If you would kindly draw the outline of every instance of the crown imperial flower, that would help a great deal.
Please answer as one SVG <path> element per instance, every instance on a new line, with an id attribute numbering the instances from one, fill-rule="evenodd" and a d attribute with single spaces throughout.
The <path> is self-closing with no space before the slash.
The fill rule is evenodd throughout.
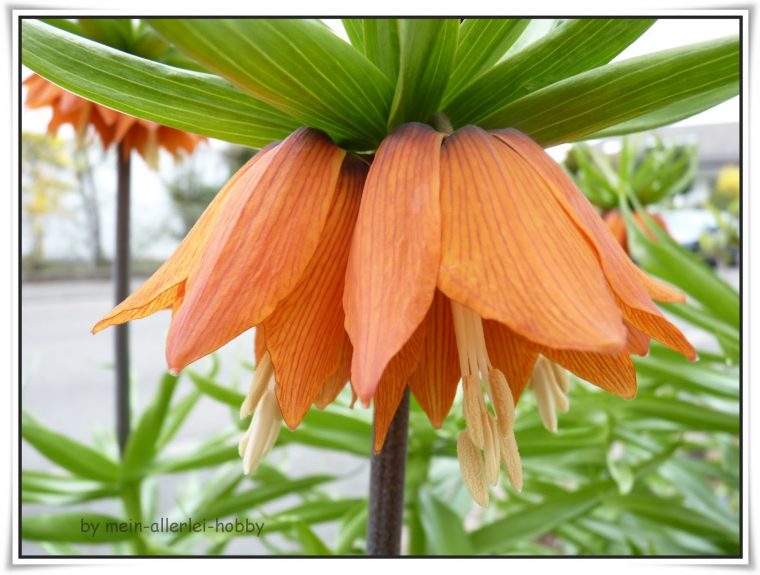
<path id="1" fill-rule="evenodd" d="M 404 124 L 382 142 L 368 170 L 364 161 L 338 148 L 321 132 L 304 128 L 255 155 L 224 187 L 169 260 L 148 281 L 95 326 L 94 331 L 169 307 L 173 310 L 167 345 L 167 362 L 175 372 L 256 326 L 255 352 L 258 366 L 239 415 L 254 416 L 238 447 L 248 473 L 275 444 L 282 422 L 295 429 L 312 404 L 325 407 L 349 381 L 364 406 L 374 401 L 374 450 L 381 450 L 391 422 L 407 386 L 437 428 L 451 409 L 461 380 L 465 426 L 456 446 L 464 479 L 475 500 L 484 506 L 502 465 L 515 488 L 522 488 L 520 457 L 514 433 L 515 405 L 530 382 L 546 427 L 556 430 L 556 413 L 569 407 L 565 369 L 612 393 L 631 399 L 637 390 L 631 354 L 646 354 L 651 337 L 694 359 L 694 349 L 652 301 L 683 301 L 683 294 L 646 276 L 629 259 L 590 204 L 556 163 L 531 139 L 516 130 L 485 131 L 472 125 L 447 135 L 423 124 Z"/>

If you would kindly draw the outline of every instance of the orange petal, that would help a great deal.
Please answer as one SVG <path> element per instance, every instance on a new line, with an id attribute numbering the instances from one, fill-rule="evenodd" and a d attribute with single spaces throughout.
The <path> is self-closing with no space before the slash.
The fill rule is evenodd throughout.
<path id="1" fill-rule="evenodd" d="M 440 253 L 439 168 L 440 145 L 444 135 L 423 124 L 405 124 L 383 141 L 371 166 L 365 187 L 348 265 L 344 301 L 346 313 L 346 328 L 353 344 L 352 383 L 363 403 L 370 399 L 388 362 L 402 347 L 426 315 L 434 294 Z"/>
<path id="2" fill-rule="evenodd" d="M 541 353 L 547 358 L 602 389 L 627 399 L 633 399 L 636 394 L 637 386 L 635 369 L 629 355 L 625 353 L 612 354 L 589 353 L 541 348 Z"/>
<path id="3" fill-rule="evenodd" d="M 253 166 L 236 185 L 240 193 L 234 194 L 224 206 L 202 257 L 188 279 L 185 301 L 172 322 L 167 341 L 167 360 L 171 369 L 178 371 L 193 361 L 210 353 L 266 318 L 280 301 L 293 290 L 315 252 L 334 196 L 338 177 L 345 152 L 337 147 L 321 132 L 303 128 L 293 133 L 259 163 Z"/>
<path id="4" fill-rule="evenodd" d="M 215 227 L 222 207 L 236 185 L 270 150 L 274 146 L 268 146 L 253 157 L 233 176 L 216 196 L 172 255 L 140 288 L 123 301 L 93 327 L 91 332 L 95 333 L 107 327 L 148 316 L 157 311 L 173 305 L 178 296 L 184 292 L 184 282 L 199 260 L 208 239 Z"/>
<path id="5" fill-rule="evenodd" d="M 319 409 L 323 409 L 328 405 L 332 403 L 348 382 L 350 375 L 352 348 L 348 337 L 344 334 L 344 347 L 339 366 L 335 372 L 326 378 L 314 402 Z"/>
<path id="6" fill-rule="evenodd" d="M 433 426 L 439 428 L 448 414 L 456 394 L 460 375 L 456 342 L 451 311 L 451 303 L 440 291 L 436 290 L 433 302 L 424 321 L 426 333 L 424 344 L 418 366 L 409 379 L 408 384 L 412 393 L 428 416 Z"/>
<path id="7" fill-rule="evenodd" d="M 517 154 L 477 127 L 469 126 L 454 133 L 443 143 L 441 173 L 442 246 L 439 286 L 450 298 L 476 311 L 485 318 L 496 320 L 533 341 L 554 347 L 593 351 L 618 351 L 625 345 L 626 333 L 621 314 L 593 251 L 534 170 Z"/>
<path id="8" fill-rule="evenodd" d="M 652 282 L 642 285 L 641 278 L 643 274 L 633 263 L 610 233 L 592 205 L 563 171 L 544 151 L 541 147 L 519 131 L 509 129 L 494 132 L 496 138 L 540 170 L 540 176 L 566 213 L 586 236 L 589 243 L 594 247 L 611 287 L 622 302 L 625 318 L 630 324 L 692 359 L 696 357 L 694 350 L 678 329 L 668 322 L 653 302 L 647 290 L 652 288 Z"/>
<path id="9" fill-rule="evenodd" d="M 264 325 L 262 324 L 255 328 L 254 349 L 254 355 L 257 366 L 262 359 L 267 350 L 266 345 L 266 341 L 264 329 Z"/>
<path id="10" fill-rule="evenodd" d="M 385 441 L 391 423 L 400 403 L 410 377 L 418 367 L 424 345 L 427 332 L 427 324 L 423 321 L 399 352 L 391 359 L 383 373 L 374 396 L 374 451 L 379 454 Z"/>
<path id="11" fill-rule="evenodd" d="M 494 321 L 487 320 L 483 322 L 486 344 L 489 356 L 494 367 L 498 369 L 505 375 L 515 402 L 517 402 L 521 394 L 529 382 L 538 354 L 529 344 L 526 340 L 518 336 L 508 328 Z"/>
<path id="12" fill-rule="evenodd" d="M 621 214 L 619 210 L 611 210 L 605 214 L 603 219 L 605 224 L 614 238 L 620 245 L 626 253 L 628 253 L 627 242 L 627 229 L 624 217 Z"/>
<path id="13" fill-rule="evenodd" d="M 636 328 L 628 324 L 626 324 L 628 331 L 628 341 L 625 353 L 634 354 L 644 356 L 649 352 L 650 342 L 649 336 Z"/>
<path id="14" fill-rule="evenodd" d="M 295 288 L 278 305 L 263 323 L 266 335 L 266 345 L 272 359 L 277 385 L 277 396 L 284 420 L 292 430 L 298 425 L 319 393 L 326 378 L 338 369 L 343 354 L 345 334 L 342 298 L 350 242 L 360 203 L 362 187 L 367 170 L 366 164 L 349 155 L 344 162 L 334 199 L 316 251 Z"/>

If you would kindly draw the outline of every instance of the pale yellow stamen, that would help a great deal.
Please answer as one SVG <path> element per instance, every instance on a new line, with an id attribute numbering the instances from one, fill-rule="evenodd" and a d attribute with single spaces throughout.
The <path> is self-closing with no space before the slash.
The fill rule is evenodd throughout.
<path id="1" fill-rule="evenodd" d="M 459 436 L 457 443 L 457 451 L 462 475 L 465 483 L 469 491 L 473 498 L 479 505 L 484 506 L 488 504 L 489 497 L 488 490 L 485 478 L 484 465 L 480 450 L 473 443 L 467 430 L 465 430 Z"/>
<path id="2" fill-rule="evenodd" d="M 257 366 L 253 376 L 252 381 L 245 399 L 241 406 L 240 413 L 240 418 L 243 419 L 249 416 L 255 409 L 265 392 L 273 375 L 273 368 L 270 355 L 266 352 Z"/>
<path id="3" fill-rule="evenodd" d="M 459 462 L 465 482 L 475 501 L 482 505 L 488 502 L 488 484 L 494 485 L 498 483 L 500 460 L 504 461 L 509 477 L 515 487 L 521 486 L 521 464 L 513 432 L 515 413 L 514 399 L 504 374 L 493 367 L 488 356 L 482 318 L 467 307 L 452 301 L 451 307 L 463 384 L 463 413 L 467 429 L 463 432 L 458 441 Z M 484 388 L 494 412 L 490 412 L 485 401 Z"/>
<path id="4" fill-rule="evenodd" d="M 269 353 L 265 354 L 256 370 L 253 380 L 240 411 L 241 419 L 246 417 L 254 412 L 249 428 L 242 437 L 239 443 L 239 453 L 243 460 L 244 474 L 250 474 L 274 446 L 280 430 L 283 419 L 276 396 L 276 383 Z"/>
<path id="5" fill-rule="evenodd" d="M 522 491 L 522 467 L 518 447 L 513 433 L 510 433 L 505 436 L 500 436 L 501 444 L 501 454 L 504 465 L 511 482 L 513 486 L 518 492 Z"/>
<path id="6" fill-rule="evenodd" d="M 557 416 L 557 411 L 564 412 L 569 411 L 569 400 L 567 395 L 568 383 L 566 373 L 559 366 L 542 356 L 538 356 L 530 382 L 534 392 L 540 416 L 546 429 L 552 432 L 556 432 L 558 427 Z"/>
<path id="7" fill-rule="evenodd" d="M 500 444 L 496 423 L 491 413 L 485 412 L 483 420 L 484 433 L 485 437 L 484 446 L 485 476 L 490 485 L 496 485 L 499 476 Z"/>

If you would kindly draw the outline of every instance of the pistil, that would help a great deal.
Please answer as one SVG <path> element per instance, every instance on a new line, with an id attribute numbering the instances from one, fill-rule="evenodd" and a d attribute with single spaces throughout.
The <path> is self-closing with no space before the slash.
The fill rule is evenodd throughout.
<path id="1" fill-rule="evenodd" d="M 482 319 L 478 314 L 457 302 L 451 301 L 453 319 L 464 392 L 463 412 L 467 429 L 461 433 L 457 443 L 457 448 L 461 471 L 466 484 L 475 501 L 484 507 L 488 502 L 488 484 L 495 485 L 498 481 L 499 469 L 501 460 L 514 487 L 520 491 L 522 487 L 521 465 L 513 430 L 515 406 L 513 397 L 504 374 L 492 366 L 487 351 Z M 485 399 L 487 395 L 494 413 L 489 410 Z"/>

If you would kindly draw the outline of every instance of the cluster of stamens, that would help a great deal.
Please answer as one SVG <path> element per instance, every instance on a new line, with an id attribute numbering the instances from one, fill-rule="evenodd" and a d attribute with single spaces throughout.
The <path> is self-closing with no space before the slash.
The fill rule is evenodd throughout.
<path id="1" fill-rule="evenodd" d="M 541 419 L 546 429 L 552 432 L 557 432 L 557 412 L 566 413 L 569 409 L 568 386 L 569 388 L 567 373 L 559 366 L 543 356 L 539 355 L 531 376 L 530 385 L 533 389 Z"/>
<path id="2" fill-rule="evenodd" d="M 463 411 L 467 428 L 458 437 L 457 449 L 460 466 L 465 483 L 476 502 L 482 506 L 487 506 L 489 497 L 488 486 L 498 483 L 500 463 L 503 463 L 511 483 L 519 492 L 522 488 L 522 471 L 520 457 L 514 434 L 515 406 L 513 396 L 503 373 L 491 365 L 486 348 L 482 319 L 479 315 L 462 305 L 452 301 L 452 311 L 463 384 L 464 398 Z M 483 392 L 484 386 L 494 413 L 488 409 Z"/>
<path id="3" fill-rule="evenodd" d="M 276 396 L 276 387 L 273 366 L 268 352 L 262 358 L 256 368 L 252 382 L 240 410 L 240 418 L 244 419 L 254 413 L 249 427 L 242 437 L 239 443 L 239 453 L 243 460 L 244 473 L 248 474 L 253 471 L 274 446 L 280 431 L 283 417 Z"/>

